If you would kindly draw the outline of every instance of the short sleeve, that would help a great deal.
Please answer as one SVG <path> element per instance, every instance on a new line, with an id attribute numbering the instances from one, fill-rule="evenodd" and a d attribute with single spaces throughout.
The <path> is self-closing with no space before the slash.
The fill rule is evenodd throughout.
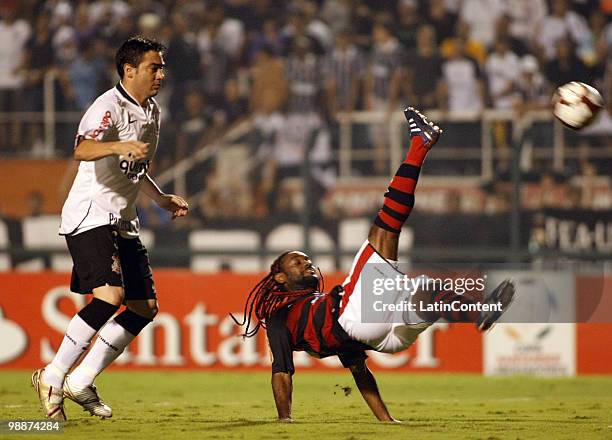
<path id="1" fill-rule="evenodd" d="M 368 357 L 364 350 L 357 350 L 353 351 L 343 352 L 338 353 L 338 357 L 341 363 L 344 368 L 349 368 L 354 365 L 358 364 L 366 360 Z"/>
<path id="2" fill-rule="evenodd" d="M 285 323 L 286 319 L 286 309 L 282 310 L 273 315 L 266 323 L 268 341 L 272 354 L 272 373 L 288 373 L 292 375 L 295 370 L 293 362 L 293 350 L 291 346 L 291 340 L 289 331 Z"/>
<path id="3" fill-rule="evenodd" d="M 75 148 L 83 139 L 102 140 L 104 133 L 112 127 L 116 125 L 117 121 L 117 115 L 116 110 L 110 102 L 102 100 L 97 100 L 89 108 L 82 118 L 79 125 L 75 142 Z"/>

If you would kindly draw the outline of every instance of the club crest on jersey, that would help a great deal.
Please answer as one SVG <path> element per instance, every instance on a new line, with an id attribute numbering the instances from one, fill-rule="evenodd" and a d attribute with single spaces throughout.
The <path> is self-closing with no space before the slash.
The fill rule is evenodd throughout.
<path id="1" fill-rule="evenodd" d="M 113 254 L 112 257 L 112 261 L 111 268 L 112 272 L 116 273 L 120 275 L 121 275 L 121 269 L 119 256 L 117 254 Z"/>
<path id="2" fill-rule="evenodd" d="M 129 180 L 136 181 L 142 179 L 147 172 L 150 166 L 150 160 L 142 161 L 130 161 L 125 159 L 121 159 L 119 163 L 119 167 Z"/>

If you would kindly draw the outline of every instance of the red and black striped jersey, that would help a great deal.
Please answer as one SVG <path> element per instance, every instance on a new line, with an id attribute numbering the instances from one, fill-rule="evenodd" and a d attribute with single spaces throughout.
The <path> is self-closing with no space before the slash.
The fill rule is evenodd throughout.
<path id="1" fill-rule="evenodd" d="M 363 359 L 368 358 L 364 351 L 372 348 L 350 338 L 338 322 L 338 317 L 342 286 L 337 286 L 329 293 L 314 292 L 298 299 L 276 311 L 266 323 L 267 335 L 273 358 L 272 368 L 273 373 L 282 372 L 293 374 L 294 368 L 292 357 L 293 351 L 305 351 L 317 358 L 323 358 L 337 354 L 344 367 L 348 367 Z"/>

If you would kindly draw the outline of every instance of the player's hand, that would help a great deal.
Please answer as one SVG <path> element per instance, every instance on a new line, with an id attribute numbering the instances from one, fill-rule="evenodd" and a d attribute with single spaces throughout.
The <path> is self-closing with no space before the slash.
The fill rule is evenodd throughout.
<path id="1" fill-rule="evenodd" d="M 162 196 L 158 202 L 158 205 L 164 209 L 172 213 L 172 218 L 182 217 L 187 215 L 189 208 L 188 203 L 181 197 L 176 195 L 170 194 L 166 194 Z"/>
<path id="2" fill-rule="evenodd" d="M 115 143 L 114 148 L 115 154 L 120 155 L 126 157 L 131 160 L 139 160 L 145 158 L 148 152 L 150 144 L 135 140 L 131 140 L 129 141 L 122 141 Z"/>

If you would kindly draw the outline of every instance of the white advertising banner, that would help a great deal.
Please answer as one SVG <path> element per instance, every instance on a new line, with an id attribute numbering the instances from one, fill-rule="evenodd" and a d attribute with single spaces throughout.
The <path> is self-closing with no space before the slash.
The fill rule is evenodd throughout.
<path id="1" fill-rule="evenodd" d="M 570 273 L 528 271 L 519 272 L 488 272 L 488 281 L 493 285 L 505 278 L 511 277 L 516 282 L 516 294 L 514 302 L 500 321 L 494 328 L 484 335 L 483 357 L 484 375 L 505 375 L 522 374 L 544 376 L 571 376 L 576 374 L 575 284 L 574 275 Z"/>

